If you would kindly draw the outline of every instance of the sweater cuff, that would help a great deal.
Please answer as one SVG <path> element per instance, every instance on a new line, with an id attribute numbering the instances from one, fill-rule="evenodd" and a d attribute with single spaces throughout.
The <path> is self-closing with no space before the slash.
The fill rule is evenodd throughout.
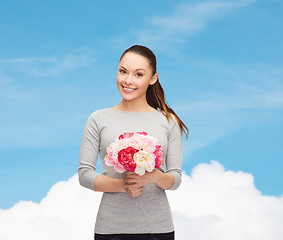
<path id="1" fill-rule="evenodd" d="M 182 175 L 181 172 L 173 170 L 174 171 L 169 171 L 167 172 L 173 175 L 175 180 L 174 183 L 171 188 L 167 189 L 170 190 L 176 190 L 180 185 L 182 181 L 182 177 L 181 179 Z"/>
<path id="2" fill-rule="evenodd" d="M 79 181 L 80 185 L 89 189 L 95 191 L 94 188 L 94 183 L 96 179 L 100 174 L 96 172 L 90 171 L 85 171 L 82 173 L 79 172 Z"/>

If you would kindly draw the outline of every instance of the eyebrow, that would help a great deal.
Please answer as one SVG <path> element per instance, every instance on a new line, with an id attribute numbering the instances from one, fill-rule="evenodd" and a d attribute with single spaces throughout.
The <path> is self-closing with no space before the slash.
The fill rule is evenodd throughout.
<path id="1" fill-rule="evenodd" d="M 139 68 L 140 69 L 136 69 L 135 71 L 140 70 L 147 71 L 145 69 Z M 127 69 L 125 67 L 121 66 L 122 68 Z"/>

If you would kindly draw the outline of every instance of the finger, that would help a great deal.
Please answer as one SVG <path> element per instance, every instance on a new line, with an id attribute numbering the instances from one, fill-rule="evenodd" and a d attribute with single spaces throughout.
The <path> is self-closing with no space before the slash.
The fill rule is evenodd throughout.
<path id="1" fill-rule="evenodd" d="M 135 193 L 136 195 L 136 192 L 135 191 L 130 189 L 126 187 L 125 186 L 126 192 L 127 194 L 132 197 Z"/>
<path id="2" fill-rule="evenodd" d="M 127 177 L 135 178 L 136 176 L 136 178 L 141 177 L 141 176 L 133 172 L 127 172 Z"/>
<path id="3" fill-rule="evenodd" d="M 138 182 L 134 179 L 125 179 L 125 182 L 128 184 L 134 184 Z"/>
<path id="4" fill-rule="evenodd" d="M 125 187 L 131 190 L 141 189 L 144 187 L 142 185 L 138 184 L 128 184 L 130 185 L 126 184 L 125 186 L 127 186 Z"/>
<path id="5" fill-rule="evenodd" d="M 140 190 L 132 191 L 128 189 L 126 189 L 126 191 L 129 196 L 134 198 L 142 194 L 142 189 Z"/>
<path id="6" fill-rule="evenodd" d="M 125 177 L 124 180 L 125 183 L 132 184 L 137 183 L 141 183 L 141 181 L 142 179 L 133 178 L 129 177 Z"/>
<path id="7" fill-rule="evenodd" d="M 134 178 L 132 179 L 125 179 L 125 182 L 129 183 L 127 184 L 132 184 L 136 183 L 140 185 L 145 185 L 145 181 L 146 183 L 145 179 L 140 179 Z"/>
<path id="8" fill-rule="evenodd" d="M 138 192 L 133 193 L 133 197 L 137 197 L 141 195 L 143 192 L 142 191 L 138 191 Z"/>
<path id="9" fill-rule="evenodd" d="M 125 181 L 138 182 L 142 180 L 141 178 L 132 176 L 128 176 L 124 178 Z"/>
<path id="10" fill-rule="evenodd" d="M 132 195 L 138 195 L 142 193 L 142 189 L 136 189 L 134 190 L 129 190 L 129 194 Z"/>
<path id="11" fill-rule="evenodd" d="M 135 188 L 134 191 L 138 192 L 143 191 L 143 187 L 137 187 L 139 188 Z"/>
<path id="12" fill-rule="evenodd" d="M 131 191 L 135 191 L 133 190 L 138 189 L 138 187 L 136 187 L 133 185 L 126 185 L 126 188 L 130 190 Z"/>
<path id="13" fill-rule="evenodd" d="M 137 179 L 139 178 L 135 175 L 128 175 L 124 178 L 131 179 Z"/>
<path id="14" fill-rule="evenodd" d="M 128 184 L 127 182 L 126 185 L 127 185 L 135 188 L 143 186 L 141 182 L 131 182 Z"/>

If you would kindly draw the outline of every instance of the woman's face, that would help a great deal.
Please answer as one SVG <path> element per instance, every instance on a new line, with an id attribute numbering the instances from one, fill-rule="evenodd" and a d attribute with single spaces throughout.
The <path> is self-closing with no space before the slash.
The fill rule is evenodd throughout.
<path id="1" fill-rule="evenodd" d="M 149 64 L 147 58 L 135 53 L 131 52 L 127 52 L 122 58 L 119 63 L 119 66 L 117 76 L 117 85 L 121 95 L 126 100 L 131 100 L 142 97 L 145 97 L 146 92 L 149 84 L 154 84 L 158 78 L 158 74 L 152 75 L 152 69 Z"/>

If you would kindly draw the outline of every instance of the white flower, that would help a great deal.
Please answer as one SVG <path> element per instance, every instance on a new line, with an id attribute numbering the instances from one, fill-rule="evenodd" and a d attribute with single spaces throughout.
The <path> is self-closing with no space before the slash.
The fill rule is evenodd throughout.
<path id="1" fill-rule="evenodd" d="M 144 174 L 144 170 L 147 170 L 148 172 L 152 172 L 155 166 L 155 155 L 151 153 L 142 150 L 134 154 L 134 160 L 137 165 L 135 172 L 139 174 L 139 175 L 143 175 Z M 143 171 L 141 170 L 144 169 Z"/>
<path id="2" fill-rule="evenodd" d="M 144 175 L 145 171 L 146 170 L 142 167 L 138 166 L 137 165 L 134 172 L 139 175 L 142 176 L 140 175 Z"/>

